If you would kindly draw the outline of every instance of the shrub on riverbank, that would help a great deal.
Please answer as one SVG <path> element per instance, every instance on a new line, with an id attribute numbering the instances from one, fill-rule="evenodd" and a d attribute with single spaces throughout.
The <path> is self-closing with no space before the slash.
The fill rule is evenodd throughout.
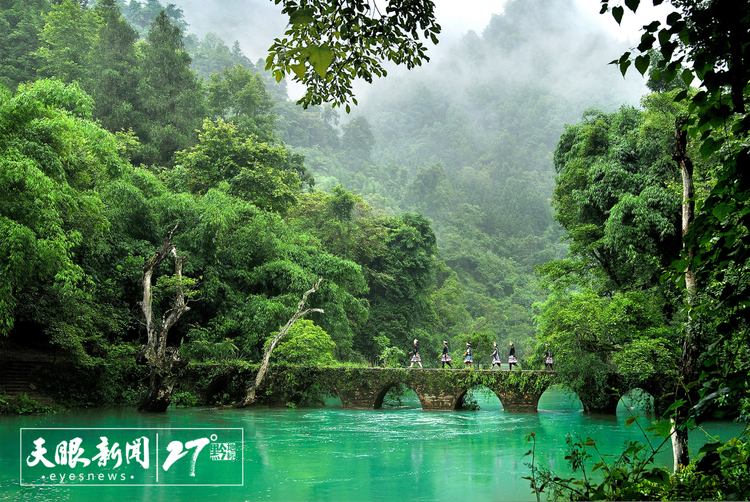
<path id="1" fill-rule="evenodd" d="M 669 421 L 663 421 L 654 427 L 645 430 L 658 429 L 653 438 L 662 437 L 661 445 L 651 441 L 647 444 L 629 440 L 624 444 L 622 453 L 615 456 L 600 454 L 595 440 L 567 437 L 568 452 L 565 458 L 575 475 L 581 477 L 561 478 L 548 469 L 529 462 L 532 474 L 528 479 L 538 501 L 543 494 L 553 500 L 747 500 L 750 495 L 750 438 L 746 429 L 740 437 L 724 442 L 709 443 L 700 449 L 701 455 L 675 473 L 664 467 L 655 467 L 654 455 L 657 450 L 668 447 Z M 533 443 L 536 437 L 532 432 L 526 438 Z M 535 455 L 533 448 L 527 454 Z"/>
<path id="2" fill-rule="evenodd" d="M 43 367 L 39 372 L 37 382 L 41 390 L 62 405 L 72 408 L 88 408 L 109 405 L 136 405 L 146 390 L 144 383 L 148 375 L 146 367 L 136 363 L 137 348 L 132 345 L 111 346 L 106 358 L 98 358 L 87 364 L 65 361 Z"/>
<path id="3" fill-rule="evenodd" d="M 24 392 L 15 396 L 10 396 L 6 394 L 0 394 L 0 415 L 20 415 L 29 414 L 52 413 L 56 412 L 56 408 L 52 406 L 41 404 L 37 401 L 28 397 Z"/>

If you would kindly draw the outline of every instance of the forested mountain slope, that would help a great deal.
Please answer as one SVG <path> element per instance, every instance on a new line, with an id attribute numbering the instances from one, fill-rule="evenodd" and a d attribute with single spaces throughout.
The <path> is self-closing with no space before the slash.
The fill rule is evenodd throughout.
<path id="1" fill-rule="evenodd" d="M 552 153 L 565 123 L 576 121 L 584 109 L 595 106 L 610 110 L 642 93 L 641 80 L 625 81 L 606 62 L 623 49 L 604 33 L 590 31 L 571 0 L 511 1 L 480 35 L 468 32 L 459 43 L 440 48 L 428 66 L 409 73 L 395 73 L 373 85 L 349 116 L 324 107 L 303 109 L 289 100 L 284 82 L 277 83 L 235 43 L 227 46 L 220 34 L 191 35 L 180 5 L 114 0 L 91 2 L 3 1 L 1 39 L 15 48 L 0 59 L 0 71 L 7 107 L 19 99 L 38 100 L 49 88 L 83 101 L 66 113 L 63 98 L 38 104 L 51 114 L 79 113 L 105 132 L 122 165 L 118 171 L 92 164 L 93 173 L 105 168 L 106 176 L 83 186 L 97 202 L 102 228 L 87 244 L 70 242 L 68 257 L 79 282 L 61 283 L 51 275 L 5 284 L 10 299 L 4 312 L 10 336 L 32 328 L 41 339 L 88 354 L 103 353 L 110 342 L 138 340 L 138 265 L 178 219 L 183 222 L 174 241 L 192 253 L 185 272 L 198 277 L 199 300 L 172 336 L 193 348 L 234 346 L 245 358 L 256 358 L 267 331 L 279 323 L 314 274 L 328 274 L 326 318 L 316 319 L 337 344 L 339 359 L 375 358 L 387 347 L 409 348 L 414 337 L 422 340 L 425 353 L 431 361 L 446 338 L 456 348 L 473 339 L 483 352 L 493 340 L 515 342 L 522 356 L 534 348 L 533 304 L 544 299 L 533 266 L 564 256 L 566 249 L 549 204 L 554 184 Z M 60 332 L 60 301 L 91 312 L 86 322 L 65 319 L 70 328 Z M 102 324 L 93 340 L 85 334 L 93 319 Z M 31 124 L 19 123 L 15 134 L 26 135 Z M 50 77 L 54 80 L 29 86 L 23 83 Z M 49 310 L 26 309 L 32 303 L 49 306 Z M 254 247 L 245 241 L 262 238 Z M 69 286 L 80 296 L 64 293 Z"/>
<path id="2" fill-rule="evenodd" d="M 550 201 L 555 181 L 552 156 L 565 124 L 577 122 L 587 108 L 614 110 L 624 103 L 635 104 L 646 91 L 645 80 L 633 75 L 625 81 L 613 66 L 605 64 L 627 48 L 595 24 L 570 0 L 509 1 L 480 34 L 469 32 L 457 43 L 439 47 L 431 64 L 408 72 L 396 70 L 368 88 L 351 116 L 324 115 L 277 105 L 282 138 L 297 151 L 303 153 L 320 189 L 340 185 L 358 191 L 369 204 L 390 214 L 415 210 L 432 220 L 441 259 L 453 270 L 438 276 L 435 305 L 460 304 L 459 311 L 439 308 L 440 330 L 455 337 L 459 332 L 490 331 L 504 342 L 524 340 L 533 335 L 532 304 L 544 298 L 537 285 L 533 266 L 564 257 L 567 249 L 559 226 L 553 221 Z M 341 134 L 337 141 L 335 124 L 341 120 Z"/>

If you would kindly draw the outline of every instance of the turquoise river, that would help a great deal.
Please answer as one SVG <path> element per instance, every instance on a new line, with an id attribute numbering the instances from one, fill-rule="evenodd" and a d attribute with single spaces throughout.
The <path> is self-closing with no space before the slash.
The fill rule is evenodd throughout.
<path id="1" fill-rule="evenodd" d="M 637 426 L 624 424 L 634 411 L 621 402 L 617 416 L 589 415 L 582 413 L 578 399 L 552 388 L 541 399 L 538 414 L 513 414 L 504 412 L 498 398 L 479 395 L 480 411 L 422 412 L 415 397 L 396 408 L 366 411 L 343 410 L 338 399 L 328 406 L 277 409 L 259 408 L 244 410 L 173 409 L 163 414 L 143 414 L 126 407 L 88 410 L 41 416 L 0 417 L 0 501 L 225 501 L 471 501 L 536 500 L 524 478 L 530 474 L 527 435 L 533 431 L 536 436 L 536 461 L 561 474 L 569 474 L 565 460 L 567 434 L 594 438 L 603 454 L 615 454 L 625 441 L 645 439 Z M 122 449 L 122 466 L 113 469 L 114 454 L 105 468 L 93 460 L 89 466 L 70 466 L 74 442 L 66 443 L 68 458 L 54 446 L 62 440 L 82 438 L 83 457 L 93 459 L 102 437 L 107 435 L 111 454 L 117 439 Z M 743 424 L 718 422 L 706 424 L 691 435 L 691 448 L 694 452 L 713 435 L 726 440 L 742 431 Z M 137 450 L 125 452 L 125 444 L 134 437 L 152 434 L 150 471 L 137 464 Z M 167 473 L 162 467 L 171 452 L 177 458 L 179 452 L 166 449 L 176 437 L 185 449 Z M 97 475 L 123 472 L 126 467 L 137 476 L 122 475 L 111 484 L 96 484 Z M 44 438 L 48 468 L 33 453 L 33 441 Z M 208 449 L 231 441 L 232 447 L 209 461 Z M 201 445 L 187 441 L 205 436 L 207 445 L 193 463 L 188 462 Z M 671 451 L 665 448 L 656 461 L 663 465 L 671 465 Z M 150 475 L 161 471 L 160 484 Z M 645 415 L 639 422 L 648 427 Z"/>

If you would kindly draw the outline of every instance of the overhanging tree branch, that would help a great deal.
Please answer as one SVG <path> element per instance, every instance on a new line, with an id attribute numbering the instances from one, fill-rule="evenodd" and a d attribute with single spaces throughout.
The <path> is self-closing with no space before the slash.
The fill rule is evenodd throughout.
<path id="1" fill-rule="evenodd" d="M 278 342 L 283 338 L 298 319 L 311 312 L 325 313 L 323 309 L 312 308 L 304 309 L 309 295 L 317 291 L 323 279 L 321 276 L 312 287 L 312 288 L 304 293 L 301 301 L 299 302 L 296 313 L 292 316 L 283 328 L 274 336 L 266 350 L 263 361 L 254 381 L 247 389 L 246 396 L 234 405 L 235 408 L 243 408 L 255 403 L 256 391 L 265 375 L 271 355 Z"/>

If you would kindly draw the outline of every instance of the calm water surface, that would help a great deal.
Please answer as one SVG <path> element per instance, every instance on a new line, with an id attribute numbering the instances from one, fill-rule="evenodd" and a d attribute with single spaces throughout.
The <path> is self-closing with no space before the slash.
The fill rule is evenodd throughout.
<path id="1" fill-rule="evenodd" d="M 340 401 L 324 408 L 264 409 L 211 411 L 203 409 L 173 410 L 161 415 L 141 414 L 126 408 L 87 410 L 49 416 L 0 417 L 0 501 L 102 501 L 117 500 L 180 501 L 219 500 L 226 502 L 253 500 L 282 501 L 456 501 L 535 500 L 524 477 L 529 475 L 526 434 L 534 431 L 537 441 L 537 461 L 560 473 L 568 473 L 564 459 L 567 433 L 596 439 L 602 453 L 616 453 L 626 439 L 644 439 L 636 426 L 624 427 L 629 414 L 623 403 L 616 416 L 584 415 L 579 400 L 552 388 L 541 398 L 539 414 L 505 414 L 497 398 L 478 395 L 481 411 L 429 413 L 419 410 L 415 395 L 400 408 L 369 411 L 341 410 Z M 83 486 L 19 487 L 20 470 L 19 431 L 21 427 L 80 428 L 136 427 L 140 428 L 237 427 L 244 429 L 244 487 L 180 487 L 150 486 L 101 487 Z M 691 447 L 695 452 L 708 438 L 708 433 L 727 439 L 740 432 L 743 425 L 731 423 L 711 423 L 691 436 Z M 664 450 L 657 462 L 671 466 L 671 451 Z M 646 427 L 649 420 L 640 419 Z"/>

